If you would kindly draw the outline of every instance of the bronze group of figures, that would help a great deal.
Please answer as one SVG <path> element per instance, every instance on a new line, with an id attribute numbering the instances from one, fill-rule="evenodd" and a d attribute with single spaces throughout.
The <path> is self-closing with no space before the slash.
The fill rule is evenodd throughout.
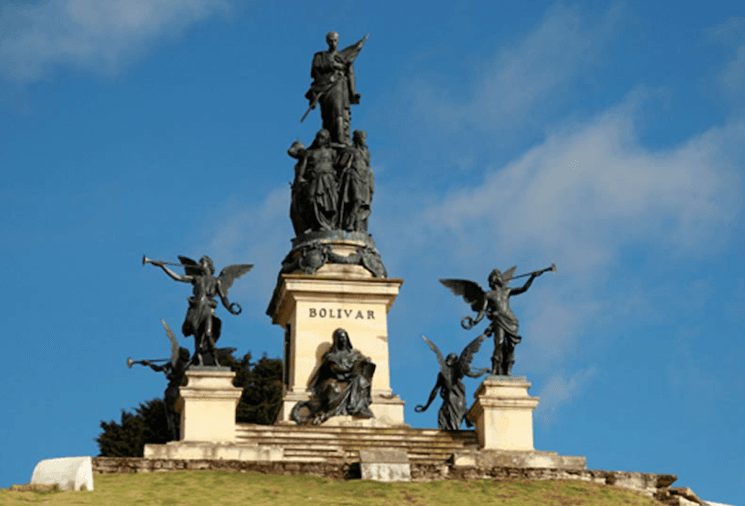
<path id="1" fill-rule="evenodd" d="M 370 155 L 366 143 L 366 133 L 355 129 L 353 145 L 349 146 L 331 142 L 330 132 L 321 128 L 314 141 L 308 149 L 299 141 L 294 142 L 288 151 L 289 156 L 297 159 L 292 190 L 290 217 L 297 235 L 313 231 L 326 230 L 367 231 L 372 199 L 374 192 L 374 178 L 370 165 Z"/>
<path id="2" fill-rule="evenodd" d="M 205 255 L 197 262 L 185 256 L 179 256 L 180 263 L 167 262 L 149 259 L 145 255 L 142 261 L 143 265 L 149 263 L 161 268 L 172 279 L 193 285 L 192 296 L 188 298 L 188 308 L 182 327 L 182 332 L 185 337 L 194 336 L 194 355 L 186 348 L 180 347 L 174 334 L 165 321 L 161 320 L 171 344 L 171 359 L 140 360 L 136 361 L 129 358 L 127 363 L 130 368 L 135 363 L 150 367 L 154 371 L 164 373 L 168 382 L 164 395 L 164 404 L 169 432 L 172 440 L 179 440 L 180 417 L 174 408 L 180 394 L 179 388 L 184 382 L 185 374 L 188 369 L 195 367 L 220 367 L 220 360 L 233 352 L 236 348 L 217 348 L 216 344 L 221 334 L 222 322 L 214 311 L 218 304 L 215 298 L 219 298 L 225 308 L 232 314 L 240 314 L 242 310 L 240 305 L 229 301 L 228 292 L 234 281 L 252 269 L 253 264 L 236 264 L 225 267 L 218 277 L 214 277 L 215 267 L 211 258 Z M 186 274 L 180 275 L 165 265 L 174 265 L 184 267 Z M 154 362 L 166 362 L 160 366 Z"/>
<path id="3" fill-rule="evenodd" d="M 312 82 L 305 96 L 310 105 L 301 122 L 313 108 L 320 104 L 322 126 L 310 147 L 306 148 L 300 141 L 294 142 L 288 151 L 289 155 L 297 160 L 292 188 L 291 220 L 297 236 L 311 231 L 326 230 L 366 231 L 374 189 L 374 179 L 370 164 L 370 155 L 366 142 L 367 134 L 361 130 L 351 131 L 351 105 L 360 103 L 360 95 L 356 90 L 353 64 L 367 37 L 342 50 L 337 50 L 339 36 L 335 31 L 326 35 L 328 50 L 315 53 L 312 61 L 311 72 Z"/>
<path id="4" fill-rule="evenodd" d="M 438 415 L 438 428 L 445 430 L 459 430 L 463 421 L 470 427 L 472 422 L 467 418 L 465 387 L 461 379 L 466 376 L 476 378 L 488 372 L 491 376 L 510 376 L 514 362 L 514 348 L 522 339 L 518 333 L 519 321 L 510 308 L 509 301 L 510 297 L 526 292 L 538 276 L 549 271 L 556 272 L 555 263 L 551 267 L 514 277 L 515 266 L 503 272 L 495 268 L 488 277 L 490 291 L 484 291 L 478 283 L 472 281 L 459 279 L 441 279 L 440 282 L 471 305 L 472 310 L 477 313 L 475 319 L 466 315 L 461 321 L 461 326 L 465 329 L 471 329 L 486 316 L 491 321 L 483 332 L 464 349 L 460 356 L 453 354 L 444 359 L 438 348 L 423 335 L 424 340 L 436 354 L 441 368 L 436 383 L 425 406 L 416 406 L 415 412 L 422 412 L 427 409 L 440 391 L 443 403 Z M 470 365 L 483 340 L 490 336 L 494 337 L 494 349 L 491 359 L 491 369 L 471 369 Z M 522 287 L 508 287 L 509 282 L 515 278 L 530 277 Z"/>

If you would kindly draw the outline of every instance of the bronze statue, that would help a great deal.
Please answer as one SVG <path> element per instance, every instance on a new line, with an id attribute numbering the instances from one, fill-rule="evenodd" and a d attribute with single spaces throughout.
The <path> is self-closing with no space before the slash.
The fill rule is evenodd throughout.
<path id="1" fill-rule="evenodd" d="M 315 108 L 316 104 L 320 104 L 323 128 L 329 131 L 333 142 L 346 145 L 350 145 L 351 104 L 359 104 L 360 94 L 356 92 L 355 78 L 353 64 L 368 37 L 368 35 L 356 43 L 340 51 L 337 51 L 339 35 L 335 32 L 329 32 L 326 36 L 328 50 L 315 53 L 312 63 L 311 74 L 313 81 L 305 96 L 309 101 L 309 108 L 301 120 L 305 119 L 309 111 Z"/>
<path id="2" fill-rule="evenodd" d="M 348 231 L 367 231 L 368 219 L 371 213 L 371 203 L 374 192 L 374 176 L 370 166 L 370 154 L 366 144 L 367 133 L 361 130 L 355 130 L 353 136 L 353 145 L 348 151 L 347 160 L 342 169 L 340 180 L 341 194 L 340 192 L 339 228 Z"/>
<path id="3" fill-rule="evenodd" d="M 176 441 L 180 440 L 180 416 L 175 409 L 175 405 L 180 395 L 179 389 L 183 382 L 184 377 L 190 363 L 190 353 L 187 348 L 179 347 L 177 340 L 170 328 L 164 320 L 161 321 L 171 342 L 171 357 L 170 361 L 163 365 L 154 365 L 151 360 L 138 361 L 139 363 L 148 366 L 154 371 L 164 373 L 168 382 L 167 388 L 164 393 L 164 407 L 169 431 L 171 436 L 171 440 Z"/>
<path id="4" fill-rule="evenodd" d="M 339 197 L 338 190 L 337 172 L 335 167 L 337 159 L 337 152 L 332 146 L 328 130 L 322 129 L 317 133 L 314 141 L 307 150 L 300 142 L 295 142 L 288 151 L 289 155 L 299 160 L 295 169 L 295 179 L 292 186 L 292 198 L 291 216 L 297 234 L 311 230 L 330 230 L 335 228 Z"/>
<path id="5" fill-rule="evenodd" d="M 192 364 L 201 366 L 206 365 L 219 366 L 217 350 L 215 344 L 221 333 L 221 321 L 216 315 L 214 310 L 218 304 L 214 297 L 219 297 L 225 308 L 232 314 L 240 314 L 241 308 L 239 304 L 228 302 L 228 292 L 234 281 L 250 270 L 253 264 L 237 264 L 228 266 L 223 269 L 218 277 L 214 277 L 215 269 L 213 261 L 207 256 L 203 256 L 198 263 L 187 257 L 179 256 L 181 264 L 175 264 L 143 258 L 143 263 L 151 263 L 162 268 L 167 275 L 175 280 L 193 284 L 193 295 L 188 298 L 189 306 L 182 328 L 183 336 L 193 335 L 195 340 L 195 349 Z M 180 275 L 168 268 L 165 264 L 180 265 L 185 268 L 186 275 Z"/>
<path id="6" fill-rule="evenodd" d="M 466 417 L 468 410 L 466 404 L 465 387 L 461 379 L 465 376 L 476 378 L 484 374 L 487 370 L 479 369 L 473 372 L 470 367 L 473 357 L 478 351 L 486 335 L 482 334 L 465 347 L 459 356 L 453 353 L 449 354 L 445 360 L 437 346 L 424 336 L 422 338 L 436 354 L 440 367 L 436 383 L 425 406 L 417 405 L 414 410 L 418 413 L 426 411 L 435 398 L 439 389 L 443 403 L 438 413 L 438 429 L 443 430 L 459 430 L 464 419 L 467 426 L 471 428 L 472 424 Z"/>
<path id="7" fill-rule="evenodd" d="M 352 348 L 347 332 L 340 328 L 333 333 L 333 345 L 323 356 L 321 365 L 311 380 L 309 387 L 311 391 L 311 400 L 298 403 L 291 412 L 292 419 L 299 424 L 311 423 L 320 424 L 332 416 L 351 415 L 367 418 L 374 418 L 369 406 L 371 402 L 371 385 L 375 367 L 371 360 Z"/>
<path id="8" fill-rule="evenodd" d="M 514 362 L 514 348 L 522 340 L 518 332 L 519 321 L 510 308 L 509 303 L 509 297 L 527 292 L 535 278 L 550 270 L 556 272 L 555 264 L 549 268 L 513 277 L 516 267 L 512 267 L 503 273 L 498 269 L 494 269 L 490 274 L 488 279 L 490 291 L 484 292 L 478 284 L 472 281 L 456 279 L 440 279 L 441 283 L 452 291 L 455 295 L 462 296 L 467 303 L 471 304 L 471 308 L 478 313 L 475 320 L 468 316 L 462 318 L 461 325 L 468 330 L 481 321 L 485 314 L 491 322 L 484 331 L 483 336 L 493 335 L 495 347 L 492 359 L 491 375 L 510 375 Z M 528 281 L 521 287 L 513 288 L 507 286 L 510 280 L 529 275 Z"/>

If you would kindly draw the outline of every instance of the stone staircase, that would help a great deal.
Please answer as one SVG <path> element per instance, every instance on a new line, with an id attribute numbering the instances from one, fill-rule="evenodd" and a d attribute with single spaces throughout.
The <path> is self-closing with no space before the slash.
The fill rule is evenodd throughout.
<path id="1" fill-rule="evenodd" d="M 271 425 L 236 424 L 236 444 L 282 447 L 284 454 L 284 462 L 313 462 L 346 463 L 359 462 L 359 449 L 397 449 L 406 451 L 412 464 L 445 464 L 455 452 L 460 452 L 478 449 L 477 435 L 474 430 L 454 431 L 450 432 L 431 429 L 390 428 L 319 426 Z"/>

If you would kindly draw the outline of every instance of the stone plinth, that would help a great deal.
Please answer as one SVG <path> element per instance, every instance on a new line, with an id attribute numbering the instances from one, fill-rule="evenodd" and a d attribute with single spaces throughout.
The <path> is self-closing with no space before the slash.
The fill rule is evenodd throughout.
<path id="1" fill-rule="evenodd" d="M 469 419 L 475 424 L 480 447 L 484 450 L 515 450 L 530 451 L 534 450 L 533 437 L 533 412 L 540 399 L 528 396 L 530 384 L 525 377 L 517 376 L 488 376 L 482 383 L 474 394 L 476 400 L 468 414 Z"/>
<path id="2" fill-rule="evenodd" d="M 309 382 L 321 364 L 322 357 L 332 344 L 332 333 L 339 328 L 346 329 L 353 347 L 372 360 L 376 367 L 372 383 L 372 403 L 370 407 L 379 422 L 392 426 L 403 425 L 403 401 L 393 393 L 390 384 L 387 314 L 397 296 L 403 280 L 398 279 L 352 276 L 350 272 L 330 272 L 337 266 L 329 266 L 329 272 L 323 273 L 321 268 L 316 275 L 298 274 L 282 274 L 270 306 L 272 322 L 285 328 L 284 378 L 283 403 L 278 418 L 278 423 L 289 421 L 291 411 L 296 403 L 310 399 Z"/>
<path id="3" fill-rule="evenodd" d="M 216 367 L 192 367 L 185 373 L 188 380 L 187 386 L 180 388 L 180 396 L 176 405 L 176 411 L 181 413 L 181 441 L 192 442 L 234 442 L 236 433 L 236 409 L 243 389 L 233 386 L 232 381 L 236 374 L 228 369 Z"/>

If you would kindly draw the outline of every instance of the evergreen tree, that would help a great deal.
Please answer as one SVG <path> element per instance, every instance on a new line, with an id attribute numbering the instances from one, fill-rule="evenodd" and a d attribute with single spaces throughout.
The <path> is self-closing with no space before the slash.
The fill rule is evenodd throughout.
<path id="1" fill-rule="evenodd" d="M 238 423 L 273 424 L 279 411 L 282 395 L 282 360 L 267 358 L 266 354 L 256 363 L 251 362 L 251 353 L 247 352 L 239 362 L 231 355 L 221 360 L 221 364 L 230 367 L 236 374 L 233 384 L 244 389 L 237 408 L 236 419 Z M 99 446 L 101 457 L 142 457 L 145 444 L 164 444 L 170 440 L 163 399 L 157 398 L 140 404 L 132 413 L 122 410 L 121 421 L 100 422 L 102 433 L 95 439 Z"/>
<path id="2" fill-rule="evenodd" d="M 100 451 L 100 456 L 119 457 L 143 457 L 144 444 L 162 444 L 168 442 L 170 438 L 165 412 L 163 399 L 156 398 L 140 404 L 135 410 L 135 414 L 122 410 L 120 423 L 113 421 L 108 422 L 101 421 L 100 425 L 103 432 L 96 438 Z"/>

